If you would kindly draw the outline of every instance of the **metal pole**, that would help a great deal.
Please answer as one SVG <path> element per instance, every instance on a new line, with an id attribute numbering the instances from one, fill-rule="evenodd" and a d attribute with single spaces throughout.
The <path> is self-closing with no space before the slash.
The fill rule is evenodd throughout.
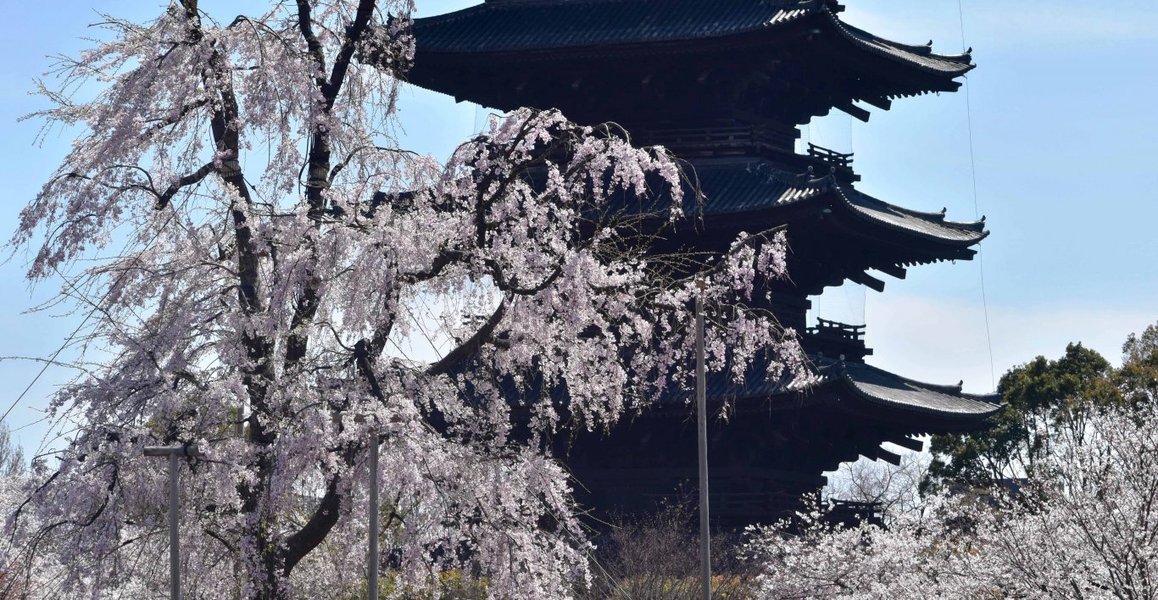
<path id="1" fill-rule="evenodd" d="M 152 446 L 144 448 L 143 452 L 145 456 L 167 456 L 169 469 L 169 501 L 168 512 L 170 547 L 170 600 L 181 600 L 180 573 L 179 518 L 178 458 L 182 456 L 198 456 L 197 446 L 186 446 L 158 447 Z"/>
<path id="2" fill-rule="evenodd" d="M 370 482 L 368 515 L 369 525 L 369 546 L 368 561 L 369 583 L 369 600 L 378 600 L 379 556 L 379 511 L 380 507 L 379 498 L 378 471 L 379 451 L 378 435 L 376 430 L 371 433 L 369 461 L 369 478 Z"/>
<path id="3" fill-rule="evenodd" d="M 700 541 L 701 568 L 703 600 L 711 600 L 711 572 L 709 514 L 709 484 L 707 450 L 706 386 L 705 382 L 703 305 L 702 294 L 696 296 L 696 393 L 698 436 L 699 488 Z"/>
<path id="4" fill-rule="evenodd" d="M 180 600 L 181 596 L 180 577 L 180 557 L 178 523 L 178 504 L 179 500 L 178 479 L 178 456 L 175 452 L 168 455 L 169 471 L 169 508 L 168 513 L 170 545 L 170 597 L 174 600 Z"/>

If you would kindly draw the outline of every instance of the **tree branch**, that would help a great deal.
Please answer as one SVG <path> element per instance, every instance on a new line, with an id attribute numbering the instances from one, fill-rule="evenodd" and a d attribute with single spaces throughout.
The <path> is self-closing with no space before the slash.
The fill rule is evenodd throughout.
<path id="1" fill-rule="evenodd" d="M 326 82 L 322 77 L 325 70 L 325 59 L 322 45 L 313 30 L 312 21 L 312 8 L 308 0 L 297 0 L 297 20 L 298 28 L 307 45 L 308 52 L 316 64 L 317 74 L 314 81 L 320 88 L 324 88 Z"/>
<path id="2" fill-rule="evenodd" d="M 283 575 L 287 576 L 300 560 L 320 544 L 330 532 L 340 517 L 341 497 L 339 490 L 341 478 L 334 474 L 327 483 L 326 490 L 318 506 L 304 526 L 286 539 L 282 560 Z M 340 454 L 347 467 L 353 464 L 353 451 L 348 447 Z"/>
<path id="3" fill-rule="evenodd" d="M 495 311 L 477 332 L 437 362 L 429 366 L 426 370 L 427 375 L 435 376 L 448 373 L 451 369 L 477 353 L 487 341 L 491 340 L 495 330 L 504 317 L 509 300 L 505 297 Z"/>
<path id="4" fill-rule="evenodd" d="M 207 176 L 214 171 L 215 165 L 211 162 L 204 165 L 194 172 L 178 179 L 178 181 L 171 185 L 163 192 L 157 195 L 157 200 L 154 208 L 159 211 L 165 209 L 169 204 L 172 198 L 183 188 L 200 182 Z"/>
<path id="5" fill-rule="evenodd" d="M 348 27 L 341 47 L 335 59 L 334 65 L 328 82 L 321 89 L 326 100 L 326 106 L 327 110 L 333 107 L 342 86 L 357 44 L 367 29 L 375 4 L 375 0 L 361 0 L 356 11 L 354 20 Z M 303 0 L 298 0 L 300 5 Z"/>

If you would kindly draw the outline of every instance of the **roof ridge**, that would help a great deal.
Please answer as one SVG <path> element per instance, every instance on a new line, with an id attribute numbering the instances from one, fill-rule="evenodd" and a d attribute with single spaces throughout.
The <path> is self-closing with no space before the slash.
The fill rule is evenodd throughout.
<path id="1" fill-rule="evenodd" d="M 940 212 L 935 212 L 921 211 L 901 206 L 888 204 L 898 210 L 917 217 L 927 217 L 935 219 L 946 226 L 962 228 L 980 232 L 983 231 L 985 220 L 984 215 L 981 219 L 973 221 L 958 221 L 946 219 L 947 208 L 943 207 Z M 863 196 L 872 197 L 858 190 L 857 192 Z"/>

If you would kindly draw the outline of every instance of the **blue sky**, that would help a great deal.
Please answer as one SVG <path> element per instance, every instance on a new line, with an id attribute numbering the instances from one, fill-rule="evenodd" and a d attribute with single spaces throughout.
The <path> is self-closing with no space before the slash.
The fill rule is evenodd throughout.
<path id="1" fill-rule="evenodd" d="M 906 280 L 888 278 L 884 294 L 851 285 L 827 292 L 813 311 L 823 317 L 868 324 L 868 342 L 877 352 L 870 362 L 915 378 L 944 383 L 964 380 L 967 391 L 991 391 L 996 375 L 1037 355 L 1058 356 L 1068 341 L 1083 341 L 1116 362 L 1125 336 L 1158 320 L 1158 194 L 1150 185 L 1158 179 L 1158 113 L 1152 104 L 1158 87 L 1158 5 L 1141 0 L 1109 0 L 1097 3 L 982 0 L 949 1 L 907 0 L 847 0 L 845 20 L 891 39 L 919 44 L 931 39 L 937 52 L 954 53 L 972 45 L 978 68 L 968 76 L 968 91 L 896 101 L 889 112 L 874 110 L 868 124 L 837 113 L 804 127 L 804 138 L 841 151 L 853 151 L 863 190 L 892 203 L 923 210 L 947 208 L 950 219 L 965 220 L 984 214 L 992 234 L 982 245 L 982 260 L 912 268 Z M 161 2 L 133 0 L 33 3 L 5 1 L 10 28 L 0 40 L 0 52 L 9 59 L 0 76 L 0 124 L 5 142 L 0 150 L 0 171 L 6 191 L 0 229 L 12 232 L 19 207 L 31 199 L 68 148 L 68 133 L 53 132 L 36 145 L 40 123 L 16 119 L 47 104 L 31 94 L 34 78 L 50 68 L 50 55 L 80 51 L 99 10 L 118 15 L 149 15 Z M 77 317 L 24 312 L 56 291 L 52 282 L 31 290 L 22 279 L 22 255 L 0 265 L 0 356 L 49 356 L 78 323 Z M 403 114 L 409 147 L 443 157 L 481 123 L 485 110 L 415 89 L 405 94 Z M 8 418 L 26 446 L 34 450 L 47 431 L 35 422 L 53 387 L 71 376 L 66 369 L 49 368 Z M 0 397 L 2 412 L 38 374 L 38 362 L 0 360 L 0 374 L 8 383 Z M 475 0 L 419 0 L 426 15 L 474 4 Z M 204 7 L 229 19 L 243 2 L 203 0 Z M 970 161 L 970 119 L 974 161 Z"/>

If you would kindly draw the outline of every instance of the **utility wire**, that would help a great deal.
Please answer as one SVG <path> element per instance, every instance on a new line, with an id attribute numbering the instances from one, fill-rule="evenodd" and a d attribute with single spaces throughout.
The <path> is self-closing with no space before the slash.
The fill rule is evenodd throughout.
<path id="1" fill-rule="evenodd" d="M 975 154 L 973 134 L 970 87 L 966 74 L 964 86 L 966 103 L 968 143 L 971 170 L 972 192 L 974 208 L 974 219 L 980 219 Z M 990 367 L 991 389 L 996 389 L 996 380 L 992 339 L 985 281 L 983 251 L 979 246 L 977 252 L 980 286 Z M 964 21 L 963 0 L 958 0 L 959 25 L 963 53 L 967 51 Z"/>
<path id="2" fill-rule="evenodd" d="M 63 350 L 69 346 L 93 316 L 101 307 L 103 300 L 94 303 L 83 319 L 64 341 L 44 363 L 39 371 L 19 395 L 8 407 L 0 417 L 0 423 L 4 422 L 15 408 L 24 398 L 44 374 L 50 365 L 56 364 L 56 360 Z M 158 238 L 165 227 L 173 220 L 171 214 L 162 225 L 154 232 L 152 236 L 142 247 L 146 247 L 154 242 Z M 117 287 L 129 271 L 127 269 L 120 272 L 110 287 L 113 288 Z M 131 255 L 135 250 L 135 245 L 140 243 L 139 241 L 128 249 L 127 255 Z"/>
<path id="3" fill-rule="evenodd" d="M 62 344 L 43 365 L 40 370 L 19 395 L 8 407 L 0 418 L 0 422 L 4 422 L 12 411 L 23 399 L 44 374 L 50 365 L 56 364 L 56 359 L 65 348 L 69 346 L 75 337 L 82 329 L 97 311 L 97 307 L 95 305 L 86 315 L 79 325 L 71 333 Z"/>

